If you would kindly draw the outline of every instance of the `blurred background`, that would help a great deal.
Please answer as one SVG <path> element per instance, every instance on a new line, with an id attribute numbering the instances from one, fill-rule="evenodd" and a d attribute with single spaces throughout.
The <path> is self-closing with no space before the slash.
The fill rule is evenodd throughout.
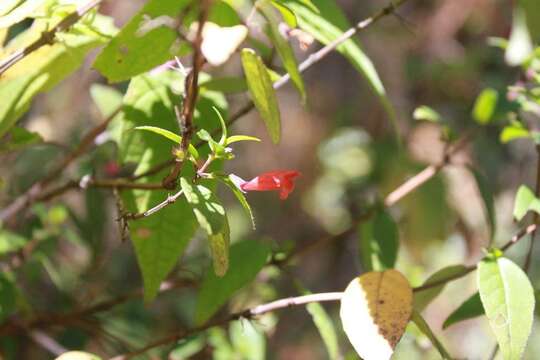
<path id="1" fill-rule="evenodd" d="M 534 188 L 537 157 L 532 141 L 519 140 L 504 145 L 498 140 L 512 102 L 507 97 L 507 88 L 524 80 L 522 69 L 505 64 L 504 51 L 487 40 L 492 37 L 509 38 L 515 2 L 495 0 L 411 0 L 392 15 L 357 35 L 365 52 L 374 63 L 396 111 L 402 148 L 398 147 L 387 113 L 362 77 L 341 54 L 333 53 L 304 73 L 308 96 L 305 108 L 290 84 L 278 92 L 283 124 L 282 144 L 273 146 L 254 110 L 235 123 L 232 133 L 259 136 L 264 142 L 235 144 L 236 159 L 227 163 L 226 171 L 248 179 L 271 169 L 295 169 L 302 173 L 293 192 L 286 202 L 269 193 L 251 193 L 247 195 L 254 211 L 257 228 L 252 230 L 248 219 L 229 191 L 220 192 L 229 214 L 233 242 L 248 239 L 264 239 L 276 249 L 288 249 L 343 232 L 374 203 L 428 165 L 442 162 L 444 149 L 442 124 L 412 119 L 415 108 L 425 104 L 440 113 L 457 137 L 468 134 L 468 142 L 439 174 L 388 210 L 398 224 L 400 245 L 397 267 L 416 286 L 442 267 L 455 264 L 474 264 L 484 255 L 482 249 L 488 245 L 489 229 L 480 193 L 468 165 L 483 173 L 494 196 L 496 216 L 495 244 L 503 244 L 521 227 L 511 219 L 515 192 L 522 183 Z M 67 310 L 74 303 L 90 305 L 101 299 L 112 299 L 140 288 L 142 283 L 131 244 L 120 240 L 114 198 L 108 190 L 73 191 L 46 203 L 33 206 L 24 234 L 32 234 L 34 223 L 41 223 L 44 240 L 16 277 L 33 309 L 58 313 Z M 41 177 L 102 118 L 88 92 L 93 83 L 107 83 L 91 66 L 91 56 L 84 68 L 35 101 L 21 124 L 40 133 L 46 142 L 19 152 L 2 153 L 0 202 L 3 206 Z M 309 313 L 301 306 L 266 315 L 252 325 L 239 322 L 195 336 L 175 347 L 150 353 L 154 358 L 289 359 L 328 359 L 326 349 Z M 49 330 L 65 348 L 83 348 L 106 357 L 133 349 L 174 329 L 190 328 L 197 289 L 189 280 L 186 285 L 165 293 L 146 306 L 137 295 L 78 324 L 68 324 Z M 280 298 L 298 295 L 303 288 L 313 292 L 340 291 L 363 270 L 356 231 L 295 259 L 280 272 L 271 266 L 262 271 L 255 282 L 237 294 L 221 314 Z M 496 343 L 485 317 L 460 322 L 442 331 L 442 323 L 451 312 L 476 291 L 474 274 L 448 284 L 444 292 L 426 309 L 425 318 L 453 356 L 465 359 L 488 359 Z M 199 279 L 210 263 L 202 239 L 192 242 L 170 279 Z M 410 327 L 397 347 L 395 359 L 438 359 L 438 354 L 416 328 Z M 68 174 L 104 173 L 115 154 L 107 143 L 99 146 L 69 169 Z M 477 95 L 488 86 L 500 94 L 492 124 L 480 128 L 470 116 Z M 30 338 L 0 338 L 4 358 L 23 359 L 50 358 Z M 383 1 L 337 0 L 351 22 L 357 23 L 387 4 Z M 134 1 L 105 1 L 100 12 L 112 16 L 120 28 L 144 3 Z M 340 327 L 338 303 L 324 303 L 338 334 L 340 357 L 353 359 L 352 349 Z M 540 330 L 536 323 L 524 358 L 540 358 Z M 215 76 L 241 73 L 239 56 L 211 73 Z M 540 277 L 540 247 L 535 247 L 530 278 L 536 288 Z M 521 265 L 529 240 L 514 246 L 508 255 Z M 228 96 L 232 113 L 249 99 L 246 93 Z M 294 44 L 297 57 L 302 60 L 321 46 L 316 41 L 304 51 Z M 538 44 L 540 20 L 529 19 L 531 37 Z M 533 128 L 538 126 L 538 118 L 530 117 Z M 127 83 L 116 87 L 125 92 Z"/>

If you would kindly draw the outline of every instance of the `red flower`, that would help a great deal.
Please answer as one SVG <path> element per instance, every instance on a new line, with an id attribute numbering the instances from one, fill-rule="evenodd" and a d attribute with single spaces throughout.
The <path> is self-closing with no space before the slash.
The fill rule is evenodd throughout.
<path id="1" fill-rule="evenodd" d="M 244 191 L 267 191 L 280 190 L 280 199 L 283 200 L 287 198 L 290 192 L 292 192 L 294 188 L 294 180 L 301 174 L 297 171 L 291 171 L 283 170 L 281 171 L 273 171 L 264 173 L 247 182 L 244 181 L 239 184 L 240 189 Z"/>

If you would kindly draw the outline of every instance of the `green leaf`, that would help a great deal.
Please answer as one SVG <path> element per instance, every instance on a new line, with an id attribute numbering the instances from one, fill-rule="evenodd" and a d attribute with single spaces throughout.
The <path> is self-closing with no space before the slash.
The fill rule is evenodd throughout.
<path id="1" fill-rule="evenodd" d="M 440 114 L 430 107 L 426 106 L 427 105 L 422 105 L 414 110 L 413 114 L 413 118 L 416 120 L 423 120 L 433 122 L 441 122 L 442 120 Z"/>
<path id="2" fill-rule="evenodd" d="M 211 190 L 202 185 L 193 185 L 183 177 L 180 180 L 181 187 L 188 202 L 191 206 L 199 224 L 203 230 L 205 230 L 209 237 L 211 251 L 214 262 L 214 268 L 216 275 L 223 276 L 227 272 L 229 257 L 229 229 L 227 217 L 224 208 Z"/>
<path id="3" fill-rule="evenodd" d="M 17 307 L 17 290 L 13 281 L 9 275 L 10 274 L 0 273 L 0 321 L 4 321 L 6 318 L 14 313 Z"/>
<path id="4" fill-rule="evenodd" d="M 266 339 L 263 331 L 255 326 L 256 323 L 245 319 L 241 319 L 236 321 L 231 322 L 229 326 L 229 336 L 233 347 L 232 354 L 221 358 L 214 357 L 215 360 L 225 360 L 233 358 L 255 360 L 266 360 Z"/>
<path id="5" fill-rule="evenodd" d="M 134 128 L 134 130 L 144 130 L 152 132 L 160 135 L 178 144 L 180 144 L 182 140 L 182 138 L 178 135 L 168 130 L 152 126 L 139 126 Z"/>
<path id="6" fill-rule="evenodd" d="M 0 228 L 0 256 L 10 252 L 16 251 L 20 249 L 27 243 L 27 239 L 15 233 Z"/>
<path id="7" fill-rule="evenodd" d="M 281 134 L 281 125 L 279 108 L 272 82 L 265 66 L 260 57 L 252 49 L 243 49 L 241 53 L 242 63 L 246 77 L 249 90 L 255 105 L 265 123 L 268 132 L 272 140 L 275 144 L 279 143 Z"/>
<path id="8" fill-rule="evenodd" d="M 138 126 L 150 125 L 174 131 L 179 131 L 173 108 L 179 98 L 169 90 L 173 84 L 183 83 L 183 79 L 178 72 L 168 71 L 156 76 L 143 75 L 135 78 L 131 81 L 125 97 L 123 111 L 114 121 L 121 135 L 119 146 L 120 163 L 124 165 L 132 163 L 136 165 L 135 174 L 141 174 L 154 166 L 170 159 L 171 145 L 160 137 L 145 131 L 126 131 Z M 175 265 L 196 230 L 196 220 L 189 205 L 183 197 L 150 216 L 131 222 L 129 230 L 144 281 L 145 301 L 150 301 L 156 296 L 161 282 Z M 165 200 L 170 194 L 166 191 L 129 190 L 122 193 L 127 211 L 141 213 Z M 161 181 L 164 175 L 160 173 L 142 178 L 141 182 L 155 183 Z M 182 170 L 183 176 L 188 176 L 193 170 L 186 166 Z M 201 118 L 195 119 L 202 123 Z"/>
<path id="9" fill-rule="evenodd" d="M 540 214 L 540 200 L 535 195 L 533 191 L 523 184 L 518 190 L 515 200 L 514 205 L 513 216 L 517 221 L 521 221 L 528 211 L 533 211 Z"/>
<path id="10" fill-rule="evenodd" d="M 397 226 L 392 217 L 386 211 L 381 210 L 369 221 L 364 222 L 359 225 L 360 239 L 360 245 L 363 264 L 366 270 L 370 270 L 381 271 L 387 269 L 393 268 L 396 261 L 399 247 L 399 235 Z"/>
<path id="11" fill-rule="evenodd" d="M 230 236 L 230 230 L 228 220 L 225 215 L 225 225 L 221 232 L 213 235 L 209 235 L 210 247 L 211 255 L 213 260 L 213 264 L 214 270 L 217 275 L 221 277 L 225 275 L 229 267 L 229 258 Z"/>
<path id="12" fill-rule="evenodd" d="M 443 359 L 452 359 L 452 358 L 447 351 L 441 342 L 437 338 L 425 320 L 417 310 L 413 310 L 412 314 L 411 319 L 420 330 L 429 338 L 431 342 L 436 348 Z"/>
<path id="13" fill-rule="evenodd" d="M 306 304 L 306 309 L 311 316 L 319 332 L 327 350 L 329 359 L 339 359 L 339 348 L 336 331 L 333 323 L 331 318 L 321 304 L 316 302 Z"/>
<path id="14" fill-rule="evenodd" d="M 534 313 L 535 300 L 533 288 L 527 276 L 520 267 L 508 259 L 502 257 L 494 260 L 490 259 L 485 259 L 478 264 L 477 281 L 481 300 L 487 316 L 500 348 L 503 358 L 507 360 L 520 359 L 522 355 L 532 328 Z"/>
<path id="15" fill-rule="evenodd" d="M 48 91 L 76 70 L 81 66 L 88 52 L 107 41 L 107 36 L 102 34 L 111 34 L 115 31 L 111 18 L 96 14 L 89 25 L 97 31 L 91 33 L 77 34 L 68 32 L 62 34 L 62 42 L 56 42 L 51 46 L 46 46 L 26 56 L 3 74 L 0 80 L 0 130 L 0 138 L 4 135 L 17 120 L 21 116 L 27 111 L 34 97 L 40 93 Z M 26 31 L 37 34 L 45 30 L 45 22 L 36 20 L 31 28 Z M 23 38 L 30 37 L 25 31 L 11 42 L 18 42 L 19 37 Z"/>
<path id="16" fill-rule="evenodd" d="M 504 128 L 500 135 L 500 141 L 504 144 L 516 139 L 523 138 L 530 138 L 531 136 L 528 129 L 524 128 L 522 125 L 518 125 L 514 124 L 504 127 Z"/>
<path id="17" fill-rule="evenodd" d="M 103 118 L 107 118 L 116 112 L 122 105 L 123 94 L 119 92 L 119 91 L 112 87 L 100 84 L 93 84 L 90 89 L 90 94 L 94 102 L 98 108 Z"/>
<path id="18" fill-rule="evenodd" d="M 179 14 L 191 1 L 185 0 L 150 0 L 145 5 L 110 42 L 101 52 L 95 60 L 94 67 L 98 70 L 111 82 L 117 82 L 131 78 L 164 63 L 179 54 L 180 46 L 177 42 L 177 31 L 175 22 Z"/>
<path id="19" fill-rule="evenodd" d="M 442 283 L 432 287 L 425 290 L 419 291 L 414 293 L 414 309 L 421 312 L 445 289 L 446 283 Z M 461 274 L 467 273 L 468 271 L 467 267 L 460 265 L 452 265 L 439 270 L 429 277 L 421 286 L 424 286 L 437 283 L 442 280 L 451 277 Z"/>
<path id="20" fill-rule="evenodd" d="M 243 135 L 234 135 L 229 137 L 228 137 L 225 143 L 226 147 L 227 146 L 233 143 L 243 141 L 254 141 L 259 142 L 261 141 L 259 138 L 251 136 Z"/>
<path id="21" fill-rule="evenodd" d="M 197 300 L 195 314 L 196 324 L 204 324 L 226 301 L 240 289 L 253 281 L 258 273 L 265 265 L 270 254 L 270 247 L 265 244 L 250 240 L 234 243 L 230 249 L 230 270 L 222 277 L 216 276 L 214 272 L 210 271 L 206 273 L 201 285 Z"/>
<path id="22" fill-rule="evenodd" d="M 496 226 L 496 221 L 494 203 L 494 199 L 493 194 L 488 184 L 486 177 L 481 173 L 475 169 L 471 167 L 470 170 L 473 174 L 484 205 L 484 209 L 486 217 L 490 232 L 490 237 L 492 240 L 495 234 Z"/>
<path id="23" fill-rule="evenodd" d="M 4 138 L 5 141 L 0 142 L 0 153 L 5 152 L 22 150 L 30 146 L 43 142 L 42 138 L 39 134 L 35 132 L 31 132 L 23 128 L 19 127 L 12 127 L 9 131 Z"/>
<path id="24" fill-rule="evenodd" d="M 493 116 L 497 104 L 498 96 L 497 91 L 491 88 L 486 88 L 480 93 L 475 102 L 472 114 L 476 122 L 482 125 L 488 124 Z"/>
<path id="25" fill-rule="evenodd" d="M 296 28 L 298 24 L 297 25 L 297 21 L 296 16 L 292 10 L 283 3 L 279 1 L 273 0 L 270 1 L 271 5 L 275 7 L 281 14 L 286 24 L 291 28 Z"/>
<path id="26" fill-rule="evenodd" d="M 255 219 L 251 208 L 244 194 L 234 183 L 230 178 L 231 177 L 218 176 L 218 179 L 228 186 L 236 197 L 244 209 L 250 220 L 252 224 L 252 228 L 255 229 L 256 225 L 255 224 Z"/>
<path id="27" fill-rule="evenodd" d="M 181 144 L 182 137 L 168 130 L 157 127 L 151 126 L 139 126 L 134 128 L 134 130 L 143 130 L 155 133 L 164 137 L 178 144 Z M 199 159 L 199 155 L 197 149 L 191 144 L 189 144 L 188 150 L 195 159 Z"/>
<path id="28" fill-rule="evenodd" d="M 211 9 L 209 14 L 208 21 L 215 23 L 222 27 L 230 27 L 243 23 L 238 15 L 238 14 L 228 1 L 218 0 L 220 1 L 213 1 Z"/>
<path id="29" fill-rule="evenodd" d="M 305 103 L 306 99 L 306 93 L 304 83 L 300 73 L 298 69 L 298 65 L 293 51 L 289 43 L 281 34 L 278 28 L 278 24 L 279 22 L 274 13 L 271 7 L 267 6 L 263 3 L 259 7 L 268 22 L 268 35 L 276 50 L 282 62 L 285 69 L 290 76 L 293 83 L 300 94 L 302 103 Z"/>
<path id="30" fill-rule="evenodd" d="M 512 27 L 508 45 L 505 52 L 505 61 L 511 66 L 518 66 L 525 62 L 533 52 L 533 47 L 531 38 L 528 30 L 525 11 L 517 5 L 514 10 L 513 17 Z"/>
<path id="31" fill-rule="evenodd" d="M 225 145 L 227 137 L 228 137 L 227 129 L 227 125 L 222 115 L 217 108 L 213 107 L 214 112 L 216 113 L 220 123 L 222 132 L 222 136 L 219 142 L 220 145 Z"/>
<path id="32" fill-rule="evenodd" d="M 328 44 L 335 40 L 351 27 L 340 7 L 332 0 L 312 0 L 309 5 L 307 1 L 297 0 L 288 0 L 283 2 L 297 15 L 299 27 L 310 34 L 323 44 Z M 379 99 L 389 117 L 395 132 L 398 133 L 397 120 L 394 109 L 387 96 L 385 89 L 373 63 L 364 53 L 356 39 L 349 39 L 337 47 L 337 51 L 347 58 L 350 62 L 366 80 Z"/>
<path id="33" fill-rule="evenodd" d="M 200 83 L 201 91 L 210 90 L 217 91 L 229 94 L 242 93 L 248 90 L 247 83 L 245 79 L 240 77 L 224 77 L 220 78 L 214 78 Z"/>
<path id="34" fill-rule="evenodd" d="M 450 314 L 443 324 L 443 330 L 454 324 L 462 321 L 474 318 L 480 316 L 484 314 L 484 310 L 482 304 L 479 293 L 476 292 L 459 306 L 459 307 Z"/>

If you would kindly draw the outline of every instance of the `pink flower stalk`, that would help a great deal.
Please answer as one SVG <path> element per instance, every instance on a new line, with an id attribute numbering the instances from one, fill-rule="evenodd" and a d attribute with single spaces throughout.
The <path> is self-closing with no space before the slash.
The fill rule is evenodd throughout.
<path id="1" fill-rule="evenodd" d="M 285 200 L 294 188 L 294 181 L 296 177 L 300 176 L 300 172 L 291 170 L 282 170 L 278 171 L 267 172 L 260 175 L 247 182 L 236 176 L 232 179 L 242 191 L 269 191 L 280 190 L 280 199 Z"/>

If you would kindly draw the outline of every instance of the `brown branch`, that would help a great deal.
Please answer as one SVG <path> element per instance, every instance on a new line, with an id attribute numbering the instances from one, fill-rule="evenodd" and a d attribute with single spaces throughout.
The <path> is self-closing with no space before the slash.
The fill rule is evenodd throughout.
<path id="1" fill-rule="evenodd" d="M 29 319 L 19 319 L 15 317 L 9 319 L 0 326 L 0 336 L 14 335 L 28 332 L 35 329 L 47 328 L 52 326 L 67 325 L 77 323 L 83 318 L 99 313 L 108 311 L 119 305 L 143 296 L 143 290 L 139 289 L 130 293 L 124 294 L 111 299 L 98 302 L 96 304 L 78 309 L 65 313 L 40 313 L 35 315 Z M 196 281 L 189 279 L 181 279 L 179 280 L 172 280 L 164 282 L 160 287 L 159 292 L 162 293 L 186 287 L 193 287 L 197 285 Z"/>
<path id="2" fill-rule="evenodd" d="M 44 46 L 53 44 L 56 34 L 66 30 L 77 23 L 79 20 L 91 10 L 97 7 L 101 4 L 102 0 L 92 0 L 76 9 L 74 12 L 69 14 L 63 19 L 53 28 L 42 33 L 40 37 L 28 46 L 13 53 L 4 60 L 0 62 L 0 76 L 25 57 Z"/>
<path id="3" fill-rule="evenodd" d="M 386 7 L 373 16 L 360 22 L 341 36 L 312 55 L 299 65 L 300 72 L 304 72 L 322 59 L 342 43 L 358 32 L 373 24 L 383 17 L 393 13 L 395 9 L 408 0 L 401 0 L 395 4 L 392 4 Z M 34 198 L 42 193 L 44 185 L 37 183 L 19 197 L 11 204 L 0 212 L 0 221 L 6 221 L 36 201 Z M 60 172 L 74 160 L 85 152 L 97 135 L 106 128 L 107 124 L 122 109 L 118 109 L 114 114 L 107 119 L 101 127 L 101 131 L 93 130 L 83 140 L 80 147 L 71 154 L 53 171 L 44 179 L 46 183 L 59 176 Z M 194 109 L 198 87 L 194 86 L 197 82 L 195 78 L 200 70 L 196 65 L 201 63 L 200 46 L 195 46 L 194 60 L 193 77 L 193 81 L 186 81 L 186 100 L 184 106 L 185 115 L 189 115 L 186 109 L 190 110 L 191 117 L 186 117 L 185 121 L 191 121 Z M 175 167 L 162 183 L 167 187 L 174 185 L 179 174 L 182 163 L 173 158 L 157 165 L 144 173 L 127 178 L 133 181 L 155 174 L 175 164 Z M 229 118 L 228 125 L 232 124 L 255 108 L 253 102 L 249 102 Z M 60 195 L 64 191 L 77 187 L 72 183 L 56 189 L 52 193 L 38 197 L 38 201 L 43 198 L 48 199 Z M 279 89 L 290 80 L 290 76 L 286 74 L 274 83 L 274 88 Z M 100 1 L 96 0 L 86 5 L 91 8 L 99 5 Z M 202 23 L 200 20 L 198 32 L 202 31 Z M 198 37 L 201 42 L 203 37 L 196 36 L 195 45 Z M 195 91 L 189 91 L 190 83 Z M 187 134 L 190 141 L 191 135 L 189 130 L 183 140 Z M 201 11 L 201 19 L 204 15 L 204 11 Z M 183 151 L 186 155 L 187 147 Z M 202 142 L 196 145 L 201 146 Z"/>
<path id="4" fill-rule="evenodd" d="M 444 151 L 443 158 L 439 164 L 434 164 L 427 167 L 408 180 L 385 197 L 384 204 L 387 207 L 391 207 L 412 192 L 439 173 L 446 165 L 450 164 L 452 155 L 453 155 L 463 148 L 467 143 L 472 135 L 472 133 L 467 133 L 459 139 L 454 144 L 450 144 Z"/>
<path id="5" fill-rule="evenodd" d="M 224 318 L 212 320 L 198 327 L 179 331 L 154 341 L 135 351 L 122 355 L 113 358 L 113 360 L 127 360 L 155 348 L 175 342 L 197 333 L 207 330 L 213 327 L 224 325 L 232 321 L 243 318 L 250 319 L 266 313 L 294 306 L 302 305 L 314 302 L 331 301 L 340 301 L 342 297 L 343 292 L 333 292 L 329 293 L 320 293 L 282 299 L 265 304 L 260 305 L 243 311 L 231 314 Z M 447 283 L 460 278 L 475 270 L 477 266 L 475 265 L 467 268 L 461 273 L 450 276 L 428 284 L 413 288 L 413 292 L 421 292 Z M 513 236 L 511 240 L 500 249 L 504 251 L 516 243 L 525 236 L 535 230 L 537 226 L 530 225 Z"/>
<path id="6" fill-rule="evenodd" d="M 194 128 L 193 119 L 199 91 L 198 81 L 199 75 L 205 61 L 201 48 L 203 40 L 203 29 L 208 17 L 211 0 L 201 0 L 200 11 L 197 30 L 193 44 L 194 51 L 193 58 L 193 66 L 191 71 L 185 79 L 185 96 L 182 107 L 182 112 L 176 106 L 175 108 L 182 138 L 181 144 L 178 149 L 183 156 L 179 158 L 175 156 L 176 160 L 172 170 L 168 176 L 164 178 L 162 182 L 165 188 L 170 189 L 174 189 L 177 184 L 177 180 L 181 170 L 184 160 L 188 155 L 188 150 L 193 134 Z"/>
<path id="7" fill-rule="evenodd" d="M 321 60 L 326 56 L 333 51 L 340 45 L 352 37 L 360 31 L 365 29 L 387 15 L 393 14 L 397 8 L 409 0 L 399 0 L 394 3 L 391 3 L 372 16 L 359 22 L 353 27 L 346 31 L 334 40 L 310 56 L 298 66 L 299 71 L 302 73 Z M 289 74 L 286 74 L 274 83 L 274 88 L 278 89 L 291 79 Z"/>
<path id="8" fill-rule="evenodd" d="M 66 168 L 74 161 L 81 156 L 86 153 L 93 144 L 97 136 L 104 131 L 112 120 L 122 109 L 118 108 L 102 122 L 88 132 L 83 138 L 77 147 L 62 160 L 61 163 L 52 170 L 41 180 L 31 186 L 27 191 L 20 195 L 10 204 L 5 208 L 0 211 L 0 222 L 4 222 L 8 221 L 21 211 L 29 207 L 34 202 L 44 197 L 43 192 L 47 185 L 55 179 L 60 177 Z M 62 187 L 55 189 L 52 194 L 47 194 L 46 198 L 50 198 L 59 195 L 63 192 L 76 187 L 75 183 L 71 182 Z"/>
<path id="9" fill-rule="evenodd" d="M 463 272 L 449 276 L 446 278 L 426 284 L 422 285 L 413 289 L 415 292 L 422 291 L 445 284 L 446 283 L 460 278 L 477 269 L 477 265 L 473 265 L 465 268 Z M 538 226 L 537 224 L 532 224 L 522 229 L 514 235 L 512 237 L 509 241 L 499 248 L 503 253 L 526 236 L 533 233 L 537 230 Z"/>
<path id="10" fill-rule="evenodd" d="M 143 212 L 139 213 L 129 213 L 124 215 L 124 220 L 136 220 L 144 218 L 150 216 L 155 213 L 167 206 L 177 201 L 183 194 L 183 190 L 181 190 L 176 193 L 172 195 L 170 195 L 164 200 L 160 203 L 149 209 Z"/>
<path id="11" fill-rule="evenodd" d="M 59 356 L 64 353 L 69 351 L 61 345 L 47 334 L 42 331 L 34 330 L 35 331 L 30 331 L 28 336 L 37 344 L 44 349 L 50 353 L 55 356 Z"/>
<path id="12" fill-rule="evenodd" d="M 342 292 L 333 292 L 329 293 L 320 293 L 282 299 L 278 300 L 236 313 L 231 314 L 225 318 L 212 320 L 200 326 L 190 329 L 179 331 L 154 341 L 139 349 L 113 358 L 113 360 L 126 360 L 142 354 L 149 350 L 175 342 L 194 334 L 204 331 L 213 327 L 224 325 L 232 321 L 243 318 L 250 319 L 264 314 L 270 312 L 290 307 L 316 302 L 333 301 L 337 301 L 341 300 Z"/>

